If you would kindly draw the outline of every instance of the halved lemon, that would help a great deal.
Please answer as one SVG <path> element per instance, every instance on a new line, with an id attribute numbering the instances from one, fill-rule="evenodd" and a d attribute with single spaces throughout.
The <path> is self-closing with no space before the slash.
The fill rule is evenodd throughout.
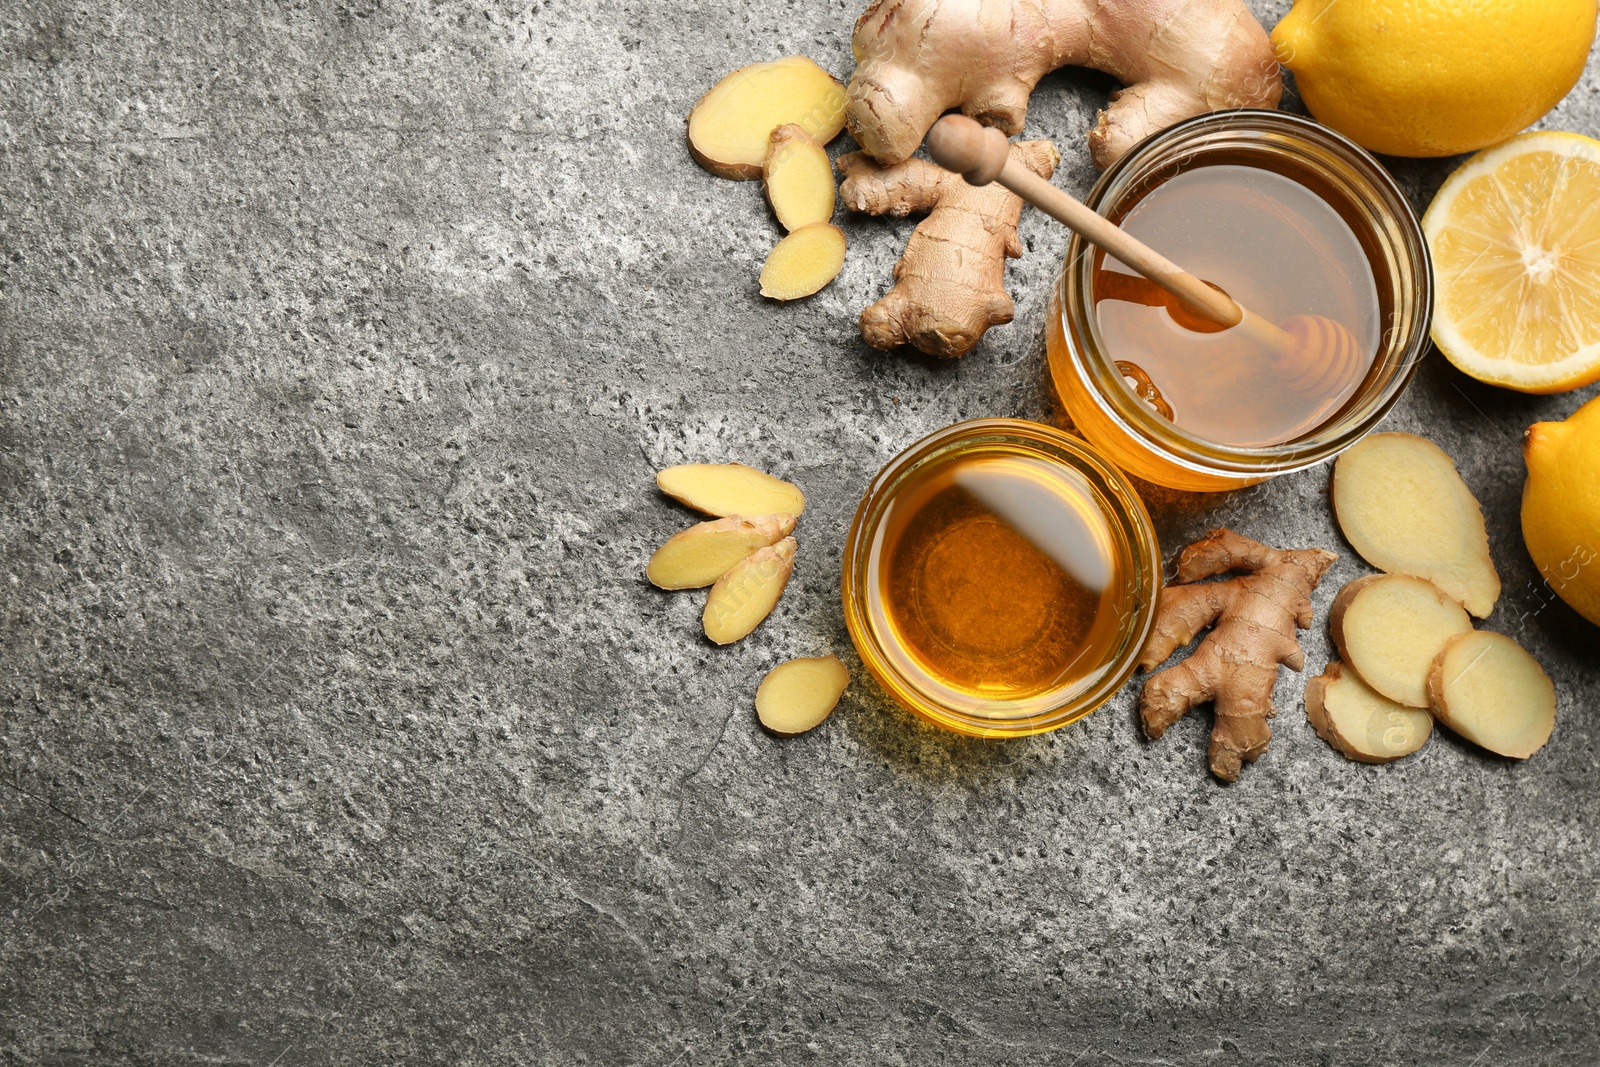
<path id="1" fill-rule="evenodd" d="M 1600 141 L 1569 132 L 1525 133 L 1473 156 L 1446 180 L 1421 222 L 1433 256 L 1436 284 L 1432 339 L 1454 365 L 1477 380 L 1530 393 L 1553 393 L 1577 388 L 1600 379 Z"/>

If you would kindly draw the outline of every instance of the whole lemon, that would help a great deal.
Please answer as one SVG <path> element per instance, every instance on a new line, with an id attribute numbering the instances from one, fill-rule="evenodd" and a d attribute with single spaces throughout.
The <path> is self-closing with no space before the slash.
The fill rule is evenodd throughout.
<path id="1" fill-rule="evenodd" d="M 1431 157 L 1474 151 L 1503 141 L 1538 120 L 1570 91 L 1583 71 L 1596 28 L 1596 0 L 1299 0 L 1270 34 L 1280 62 L 1293 72 L 1302 99 L 1315 118 L 1372 151 L 1396 156 Z"/>
<path id="2" fill-rule="evenodd" d="M 1600 396 L 1585 404 L 1565 422 L 1535 423 L 1524 435 L 1524 457 L 1528 472 L 1522 503 L 1523 534 L 1528 551 L 1551 588 L 1588 620 L 1600 626 Z"/>

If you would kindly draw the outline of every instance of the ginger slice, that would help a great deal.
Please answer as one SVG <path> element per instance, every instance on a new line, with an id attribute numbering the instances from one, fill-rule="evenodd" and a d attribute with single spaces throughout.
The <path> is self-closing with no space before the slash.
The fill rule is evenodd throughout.
<path id="1" fill-rule="evenodd" d="M 1308 681 L 1305 693 L 1305 707 L 1308 720 L 1321 738 L 1350 760 L 1372 764 L 1391 763 L 1422 748 L 1432 734 L 1433 718 L 1429 712 L 1403 706 L 1371 690 L 1354 671 L 1345 671 L 1341 663 L 1332 660 L 1323 674 Z"/>
<path id="2" fill-rule="evenodd" d="M 703 522 L 682 531 L 667 540 L 652 556 L 647 566 L 646 576 L 655 586 L 670 590 L 705 587 L 712 584 L 734 565 L 761 548 L 768 547 L 791 533 L 797 521 L 794 514 L 776 514 L 747 518 L 736 516 Z"/>
<path id="3" fill-rule="evenodd" d="M 778 665 L 765 676 L 756 693 L 755 704 L 761 726 L 779 737 L 792 737 L 811 730 L 829 717 L 850 681 L 848 669 L 836 656 L 794 659 Z"/>
<path id="4" fill-rule="evenodd" d="M 846 250 L 845 234 L 837 227 L 824 221 L 796 228 L 779 242 L 768 255 L 760 275 L 761 295 L 781 301 L 787 301 L 812 295 L 830 283 L 842 269 Z"/>
<path id="5" fill-rule="evenodd" d="M 1425 438 L 1403 433 L 1384 433 L 1369 436 L 1346 451 L 1335 464 L 1332 491 L 1333 508 L 1345 537 L 1365 560 L 1380 570 L 1429 580 L 1481 619 L 1491 614 L 1502 585 L 1492 561 L 1482 510 L 1447 454 Z"/>
<path id="6" fill-rule="evenodd" d="M 791 123 L 777 128 L 771 135 L 771 148 L 763 166 L 764 188 L 768 201 L 780 223 L 787 232 L 809 224 L 830 221 L 834 210 L 836 193 L 832 165 L 824 148 L 800 125 Z"/>
<path id="7" fill-rule="evenodd" d="M 1433 662 L 1427 683 L 1431 707 L 1441 723 L 1467 740 L 1505 757 L 1526 759 L 1545 745 L 1553 731 L 1556 703 L 1554 685 L 1536 660 L 1513 639 L 1500 634 L 1478 630 L 1453 637 Z"/>
<path id="8" fill-rule="evenodd" d="M 1330 613 L 1331 634 L 1342 658 L 1370 688 L 1390 699 L 1410 708 L 1428 708 L 1427 677 L 1434 659 L 1453 636 L 1472 631 L 1472 622 L 1461 606 L 1428 581 L 1409 575 L 1383 575 L 1367 576 L 1347 584 L 1336 597 Z"/>
<path id="9" fill-rule="evenodd" d="M 773 610 L 792 573 L 797 544 L 793 537 L 786 537 L 774 545 L 760 549 L 733 566 L 712 586 L 702 616 L 704 632 L 715 644 L 724 645 L 740 640 L 754 630 Z"/>
<path id="10" fill-rule="evenodd" d="M 798 486 L 741 463 L 690 464 L 667 467 L 657 474 L 657 486 L 668 496 L 703 513 L 719 517 L 785 514 L 799 516 L 805 509 L 805 498 Z"/>
<path id="11" fill-rule="evenodd" d="M 688 143 L 693 158 L 704 168 L 721 177 L 740 180 L 761 178 L 773 129 L 791 123 L 799 125 L 820 144 L 827 144 L 844 126 L 845 91 L 842 85 L 813 61 L 805 56 L 790 56 L 773 62 L 752 64 L 732 72 L 719 81 L 691 110 L 688 122 Z"/>

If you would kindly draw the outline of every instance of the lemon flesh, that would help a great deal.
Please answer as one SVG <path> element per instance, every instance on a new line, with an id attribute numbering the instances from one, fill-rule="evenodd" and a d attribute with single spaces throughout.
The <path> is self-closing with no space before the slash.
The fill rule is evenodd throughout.
<path id="1" fill-rule="evenodd" d="M 1448 178 L 1422 220 L 1435 267 L 1436 289 L 1432 336 L 1439 349 L 1462 371 L 1481 381 L 1530 393 L 1563 392 L 1600 379 L 1600 141 L 1568 133 L 1529 133 L 1475 156 Z"/>

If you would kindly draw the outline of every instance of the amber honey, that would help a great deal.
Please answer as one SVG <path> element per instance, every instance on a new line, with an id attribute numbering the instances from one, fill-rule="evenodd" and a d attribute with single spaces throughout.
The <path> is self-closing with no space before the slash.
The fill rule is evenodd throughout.
<path id="1" fill-rule="evenodd" d="M 1431 266 L 1418 222 L 1404 194 L 1375 159 L 1348 140 L 1308 119 L 1276 112 L 1246 110 L 1210 114 L 1178 124 L 1141 144 L 1106 172 L 1085 202 L 1187 270 L 1221 289 L 1262 318 L 1282 325 L 1298 316 L 1314 316 L 1347 330 L 1366 362 L 1310 387 L 1295 381 L 1306 368 L 1252 341 L 1241 329 L 1218 330 L 1171 306 L 1164 293 L 1074 237 L 1069 244 L 1045 336 L 1051 375 L 1066 412 L 1085 439 L 1120 468 L 1152 482 L 1179 489 L 1213 491 L 1244 486 L 1328 460 L 1369 432 L 1398 400 L 1426 349 L 1432 297 Z"/>
<path id="2" fill-rule="evenodd" d="M 1167 294 L 1103 253 L 1097 257 L 1092 298 L 1104 348 L 1142 371 L 1164 402 L 1161 412 L 1187 433 L 1226 445 L 1256 447 L 1282 444 L 1313 430 L 1355 393 L 1380 346 L 1380 301 L 1375 273 L 1355 228 L 1341 215 L 1342 202 L 1287 176 L 1256 166 L 1214 162 L 1171 176 L 1128 205 L 1118 220 L 1121 227 L 1272 322 L 1298 315 L 1319 315 L 1343 326 L 1354 337 L 1366 361 L 1359 374 L 1334 380 L 1320 392 L 1291 387 L 1283 358 L 1235 330 L 1221 330 L 1174 307 Z"/>
<path id="3" fill-rule="evenodd" d="M 935 722 L 970 734 L 1022 734 L 1053 728 L 1085 713 L 1116 689 L 1143 640 L 1158 583 L 1158 552 L 1143 508 L 1118 473 L 1058 430 L 1012 420 L 992 420 L 955 426 L 920 443 L 885 469 L 858 514 L 845 558 L 846 618 L 864 660 L 894 697 Z"/>
<path id="4" fill-rule="evenodd" d="M 887 623 L 905 656 L 922 671 L 958 692 L 989 699 L 1025 699 L 1073 680 L 1082 664 L 1097 664 L 1117 632 L 1115 616 L 1123 579 L 1100 505 L 1082 475 L 1025 455 L 986 454 L 954 460 L 897 498 L 886 512 L 876 594 Z"/>

